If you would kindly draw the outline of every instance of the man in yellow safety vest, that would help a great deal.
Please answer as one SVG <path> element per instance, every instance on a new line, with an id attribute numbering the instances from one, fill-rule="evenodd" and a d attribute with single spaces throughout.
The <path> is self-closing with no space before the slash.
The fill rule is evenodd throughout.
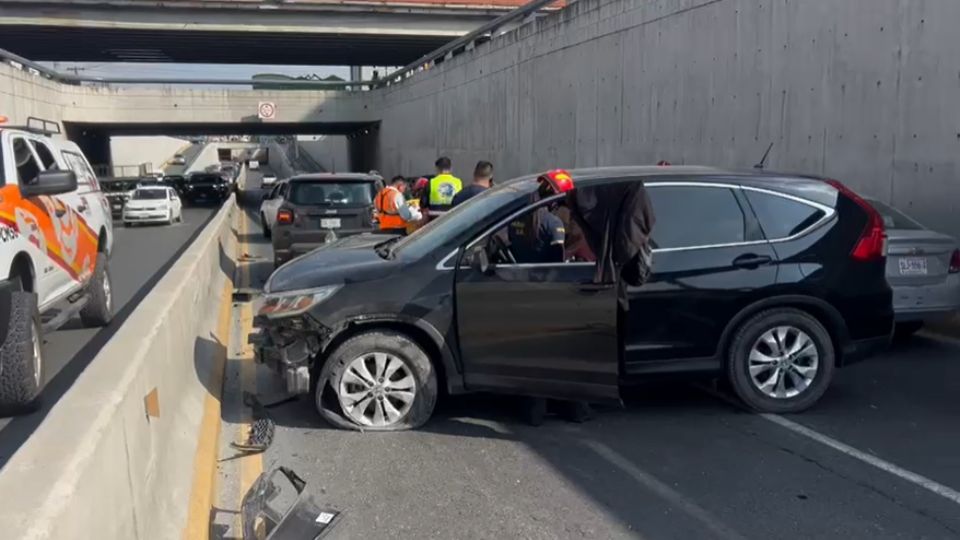
<path id="1" fill-rule="evenodd" d="M 451 173 L 452 163 L 448 157 L 441 157 L 436 160 L 435 165 L 438 174 L 430 179 L 428 188 L 421 200 L 420 206 L 424 211 L 426 222 L 442 215 L 452 207 L 453 198 L 462 188 L 462 181 Z"/>

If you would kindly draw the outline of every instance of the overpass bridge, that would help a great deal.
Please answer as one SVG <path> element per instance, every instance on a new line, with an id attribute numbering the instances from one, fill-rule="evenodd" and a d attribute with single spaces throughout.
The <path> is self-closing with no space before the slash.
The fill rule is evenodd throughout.
<path id="1" fill-rule="evenodd" d="M 465 178 L 476 159 L 491 159 L 500 178 L 551 168 L 656 162 L 750 166 L 774 142 L 768 166 L 837 177 L 858 190 L 902 207 L 934 228 L 957 234 L 960 184 L 957 157 L 960 111 L 956 108 L 960 50 L 951 21 L 960 20 L 960 3 L 936 0 L 909 5 L 896 1 L 783 2 L 743 0 L 579 0 L 558 13 L 529 22 L 388 85 L 292 90 L 205 89 L 184 87 L 61 82 L 9 65 L 0 66 L 0 113 L 17 119 L 32 115 L 63 120 L 69 136 L 94 149 L 92 140 L 110 133 L 175 133 L 193 129 L 349 133 L 360 158 L 353 163 L 389 174 L 423 171 L 441 153 L 453 157 L 457 175 Z M 234 342 L 251 313 L 232 285 L 257 287 L 249 273 L 263 275 L 268 246 L 259 239 L 255 217 L 229 206 L 209 220 L 117 333 L 123 340 L 105 336 L 82 369 L 73 370 L 63 398 L 0 473 L 0 493 L 29 485 L 0 512 L 0 530 L 28 529 L 38 538 L 117 520 L 103 538 L 149 537 L 155 529 L 176 537 L 190 510 L 183 505 L 191 489 L 191 467 L 209 414 L 226 356 L 237 373 L 249 378 L 248 348 Z M 668 499 L 674 492 L 608 451 L 602 468 L 614 468 Z M 133 509 L 122 517 L 74 501 L 100 500 L 98 492 L 132 502 Z M 145 418 L 142 399 L 155 387 L 160 391 L 161 417 Z M 892 514 L 903 510 L 871 485 L 863 496 Z M 275 101 L 279 117 L 272 121 L 254 120 L 258 101 Z M 913 373 L 892 361 L 888 378 L 900 381 Z M 549 453 L 556 443 L 532 438 L 521 441 Z M 850 380 L 840 401 L 856 399 L 855 382 Z M 763 433 L 777 449 L 794 444 Z M 313 429 L 317 425 L 295 417 L 290 425 Z M 840 463 L 845 478 L 863 475 Z M 437 435 L 449 441 L 460 427 Z M 619 507 L 601 494 L 604 509 Z M 942 509 L 921 499 L 915 507 Z M 872 401 L 854 423 L 869 417 Z M 342 450 L 357 443 L 338 439 Z M 754 452 L 757 435 L 744 446 Z M 550 462 L 563 471 L 563 458 Z M 905 405 L 898 400 L 884 414 Z M 246 249 L 255 240 L 260 251 Z"/>
<path id="2" fill-rule="evenodd" d="M 305 0 L 290 2 L 266 0 L 181 0 L 160 2 L 156 0 L 111 0 L 92 2 L 84 0 L 0 0 L 0 47 L 36 60 L 122 62 L 174 62 L 325 65 L 404 65 L 525 2 L 521 0 L 408 0 L 353 1 Z"/>

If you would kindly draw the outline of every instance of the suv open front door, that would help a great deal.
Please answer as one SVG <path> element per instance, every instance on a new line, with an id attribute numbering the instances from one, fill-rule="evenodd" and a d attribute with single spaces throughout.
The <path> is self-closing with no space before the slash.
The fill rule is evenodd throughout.
<path id="1" fill-rule="evenodd" d="M 593 285 L 594 262 L 562 262 L 565 257 L 560 255 L 557 262 L 525 262 L 514 244 L 518 256 L 508 263 L 502 257 L 486 256 L 486 240 L 481 240 L 462 251 L 456 274 L 456 290 L 457 327 L 466 387 L 513 394 L 596 402 L 619 403 L 619 345 L 617 333 L 617 299 L 614 285 Z M 507 227 L 523 221 L 524 215 L 511 220 Z"/>

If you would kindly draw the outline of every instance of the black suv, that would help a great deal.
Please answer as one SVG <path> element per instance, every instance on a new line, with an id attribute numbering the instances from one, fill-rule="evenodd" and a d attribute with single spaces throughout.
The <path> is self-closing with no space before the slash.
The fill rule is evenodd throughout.
<path id="1" fill-rule="evenodd" d="M 440 384 L 451 393 L 478 390 L 564 399 L 619 402 L 619 386 L 647 375 L 708 374 L 724 376 L 744 403 L 761 412 L 797 412 L 814 404 L 826 390 L 836 369 L 888 344 L 893 326 L 892 294 L 885 278 L 886 236 L 882 219 L 872 207 L 838 181 L 768 172 L 741 172 L 692 167 L 632 167 L 571 171 L 578 200 L 590 196 L 590 190 L 603 184 L 644 181 L 655 211 L 653 276 L 641 287 L 595 282 L 595 261 L 573 241 L 565 194 L 542 195 L 540 176 L 523 177 L 492 188 L 403 239 L 371 235 L 345 239 L 286 265 L 270 276 L 254 324 L 263 330 L 250 339 L 259 345 L 258 359 L 284 374 L 290 392 L 315 391 L 316 404 L 325 419 L 346 428 L 390 430 L 417 427 L 430 417 Z M 555 229 L 568 232 L 560 250 L 536 249 L 535 243 L 557 239 Z"/>
<path id="2" fill-rule="evenodd" d="M 270 232 L 274 253 L 275 264 L 278 266 L 291 259 L 341 238 L 375 230 L 373 201 L 377 193 L 383 186 L 381 177 L 375 175 L 347 173 L 317 173 L 294 176 L 266 195 L 263 200 L 276 202 L 276 212 Z"/>
<path id="3" fill-rule="evenodd" d="M 211 204 L 219 205 L 229 197 L 230 193 L 230 185 L 220 174 L 214 173 L 205 173 L 195 172 L 189 174 L 183 184 L 183 193 L 181 196 L 185 203 L 192 205 Z"/>

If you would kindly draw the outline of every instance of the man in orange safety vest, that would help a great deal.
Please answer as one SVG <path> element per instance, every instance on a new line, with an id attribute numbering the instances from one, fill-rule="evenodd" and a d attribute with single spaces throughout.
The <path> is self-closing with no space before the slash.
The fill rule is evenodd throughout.
<path id="1" fill-rule="evenodd" d="M 418 209 L 408 204 L 405 199 L 403 194 L 407 187 L 406 182 L 403 176 L 395 176 L 389 185 L 379 192 L 374 201 L 374 205 L 378 214 L 380 231 L 395 234 L 406 234 L 407 224 L 413 222 L 422 220 L 422 215 Z"/>

